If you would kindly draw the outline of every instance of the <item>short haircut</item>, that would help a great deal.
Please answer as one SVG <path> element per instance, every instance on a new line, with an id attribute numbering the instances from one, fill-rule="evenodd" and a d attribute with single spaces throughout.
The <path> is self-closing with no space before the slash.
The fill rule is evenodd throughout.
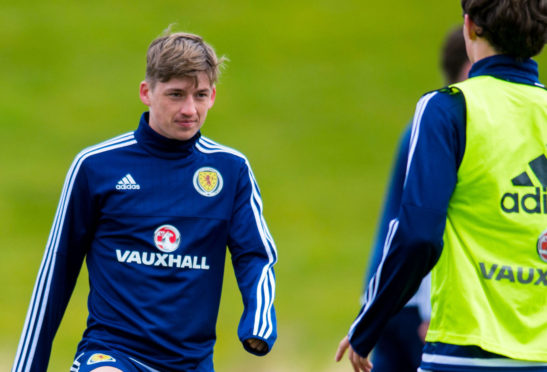
<path id="1" fill-rule="evenodd" d="M 524 60 L 540 53 L 547 40 L 547 0 L 461 0 L 462 7 L 464 14 L 468 14 L 471 19 L 479 28 L 477 35 L 486 39 L 498 53 L 510 55 L 520 60 Z"/>
<path id="2" fill-rule="evenodd" d="M 197 86 L 197 74 L 200 72 L 206 72 L 211 85 L 216 83 L 220 73 L 220 69 L 226 58 L 222 57 L 218 58 L 213 48 L 208 44 L 199 36 L 194 34 L 181 32 L 170 33 L 168 28 L 165 35 L 159 37 L 152 41 L 147 51 L 146 80 L 153 89 L 156 82 L 166 82 L 173 78 L 183 78 L 190 77 L 194 79 Z"/>
<path id="3" fill-rule="evenodd" d="M 465 41 L 463 34 L 463 28 L 461 25 L 454 28 L 446 35 L 441 51 L 441 68 L 445 82 L 450 85 L 458 82 L 464 65 L 469 61 L 466 50 Z"/>

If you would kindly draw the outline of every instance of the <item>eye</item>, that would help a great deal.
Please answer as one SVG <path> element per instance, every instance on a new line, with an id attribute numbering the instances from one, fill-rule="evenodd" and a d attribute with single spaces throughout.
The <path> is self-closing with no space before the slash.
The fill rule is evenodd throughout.
<path id="1" fill-rule="evenodd" d="M 207 91 L 201 91 L 196 94 L 196 96 L 199 98 L 208 98 L 209 96 L 209 92 Z"/>

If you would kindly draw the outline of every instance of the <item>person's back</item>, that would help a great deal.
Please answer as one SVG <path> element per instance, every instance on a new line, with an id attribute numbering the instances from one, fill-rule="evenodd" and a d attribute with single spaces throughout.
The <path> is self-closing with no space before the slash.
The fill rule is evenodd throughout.
<path id="1" fill-rule="evenodd" d="M 463 92 L 466 101 L 467 127 L 465 154 L 458 170 L 458 180 L 448 209 L 443 252 L 432 273 L 433 316 L 426 341 L 479 346 L 485 350 L 517 359 L 547 361 L 547 323 L 545 319 L 546 298 L 545 294 L 547 262 L 539 253 L 547 226 L 547 217 L 542 189 L 547 182 L 547 91 L 541 87 L 504 81 L 491 76 L 481 75 L 453 86 Z"/>
<path id="2" fill-rule="evenodd" d="M 529 58 L 541 52 L 547 37 L 547 0 L 508 1 L 462 0 L 465 17 L 464 34 L 469 57 L 474 64 L 470 79 L 452 87 L 464 94 L 466 110 L 466 135 L 465 152 L 457 173 L 457 182 L 448 207 L 443 252 L 432 273 L 433 314 L 423 364 L 424 368 L 438 368 L 434 362 L 428 364 L 429 353 L 438 343 L 477 347 L 484 351 L 517 360 L 547 362 L 547 319 L 544 314 L 547 303 L 545 295 L 547 261 L 542 255 L 547 225 L 547 215 L 541 189 L 547 185 L 547 90 L 534 79 L 526 81 L 526 73 L 537 76 L 537 65 Z M 496 71 L 507 76 L 503 79 L 496 76 Z M 482 75 L 481 70 L 491 72 Z"/>
<path id="3" fill-rule="evenodd" d="M 422 358 L 421 371 L 471 372 L 488 371 L 547 371 L 547 319 L 544 315 L 547 266 L 545 258 L 547 219 L 543 189 L 547 172 L 546 160 L 547 93 L 538 80 L 537 64 L 529 58 L 541 52 L 547 38 L 547 0 L 462 0 L 465 21 L 464 34 L 468 56 L 473 64 L 468 81 L 424 95 L 418 103 L 415 115 L 400 213 L 392 222 L 384 256 L 367 297 L 367 302 L 339 347 L 337 360 L 351 343 L 350 359 L 355 369 L 370 371 L 372 367 L 366 358 L 387 318 L 407 301 L 420 284 L 417 275 L 424 276 L 433 268 L 431 326 Z"/>

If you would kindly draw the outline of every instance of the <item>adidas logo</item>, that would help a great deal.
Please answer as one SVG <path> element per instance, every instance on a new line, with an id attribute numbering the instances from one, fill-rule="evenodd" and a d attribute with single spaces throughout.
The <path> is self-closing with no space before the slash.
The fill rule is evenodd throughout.
<path id="1" fill-rule="evenodd" d="M 512 181 L 513 186 L 520 187 L 535 187 L 534 193 L 530 193 L 522 194 L 518 192 L 508 192 L 503 195 L 501 201 L 501 207 L 504 212 L 509 213 L 520 213 L 521 211 L 530 214 L 547 214 L 547 156 L 542 155 L 529 162 L 530 168 L 539 182 L 541 183 L 541 187 L 534 185 L 530 176 L 526 171 L 513 178 Z"/>
<path id="2" fill-rule="evenodd" d="M 530 167 L 544 188 L 547 188 L 547 157 L 544 155 L 542 155 L 537 158 L 533 160 L 529 163 Z M 524 172 L 512 179 L 512 184 L 515 186 L 534 186 L 529 176 L 526 172 Z"/>
<path id="3" fill-rule="evenodd" d="M 138 190 L 140 189 L 140 185 L 136 183 L 136 182 L 129 173 L 117 182 L 116 189 L 119 190 Z"/>

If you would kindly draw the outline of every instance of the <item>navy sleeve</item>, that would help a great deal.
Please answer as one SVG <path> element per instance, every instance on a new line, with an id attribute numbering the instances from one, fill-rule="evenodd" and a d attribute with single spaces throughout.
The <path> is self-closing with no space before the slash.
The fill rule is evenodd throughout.
<path id="1" fill-rule="evenodd" d="M 351 326 L 349 334 L 350 342 L 355 351 L 362 356 L 368 356 L 389 318 L 401 309 L 417 290 L 423 278 L 432 268 L 440 256 L 443 243 L 442 238 L 444 231 L 448 204 L 457 180 L 457 170 L 462 158 L 465 145 L 465 104 L 462 93 L 446 90 L 426 94 L 418 103 L 413 122 L 400 207 L 396 218 L 390 221 L 387 231 L 380 263 L 368 286 L 364 296 L 365 302 L 357 318 Z"/>
<path id="2" fill-rule="evenodd" d="M 12 372 L 28 371 L 33 372 L 42 372 L 47 370 L 53 339 L 59 326 L 74 287 L 92 235 L 95 212 L 92 203 L 85 174 L 81 169 L 81 159 L 76 158 L 66 178 L 61 196 L 31 299 Z"/>
<path id="3" fill-rule="evenodd" d="M 389 223 L 392 219 L 396 218 L 400 207 L 404 181 L 406 172 L 406 168 L 411 130 L 411 125 L 407 125 L 401 137 L 393 166 L 392 167 L 391 176 L 388 190 L 385 196 L 384 203 L 376 233 L 375 239 L 371 248 L 371 257 L 369 261 L 368 269 L 364 284 L 366 291 L 366 286 L 374 274 L 381 260 L 386 235 L 387 235 Z"/>
<path id="4" fill-rule="evenodd" d="M 236 277 L 243 299 L 244 309 L 238 329 L 238 336 L 246 350 L 257 355 L 264 355 L 270 351 L 277 337 L 275 309 L 273 305 L 275 294 L 275 277 L 273 266 L 277 260 L 276 248 L 263 216 L 261 195 L 253 174 L 247 161 L 243 166 L 240 175 L 238 187 L 230 228 L 228 247 L 231 253 L 233 265 Z M 249 348 L 244 341 L 253 338 L 264 341 L 268 347 L 264 352 L 258 352 Z"/>

